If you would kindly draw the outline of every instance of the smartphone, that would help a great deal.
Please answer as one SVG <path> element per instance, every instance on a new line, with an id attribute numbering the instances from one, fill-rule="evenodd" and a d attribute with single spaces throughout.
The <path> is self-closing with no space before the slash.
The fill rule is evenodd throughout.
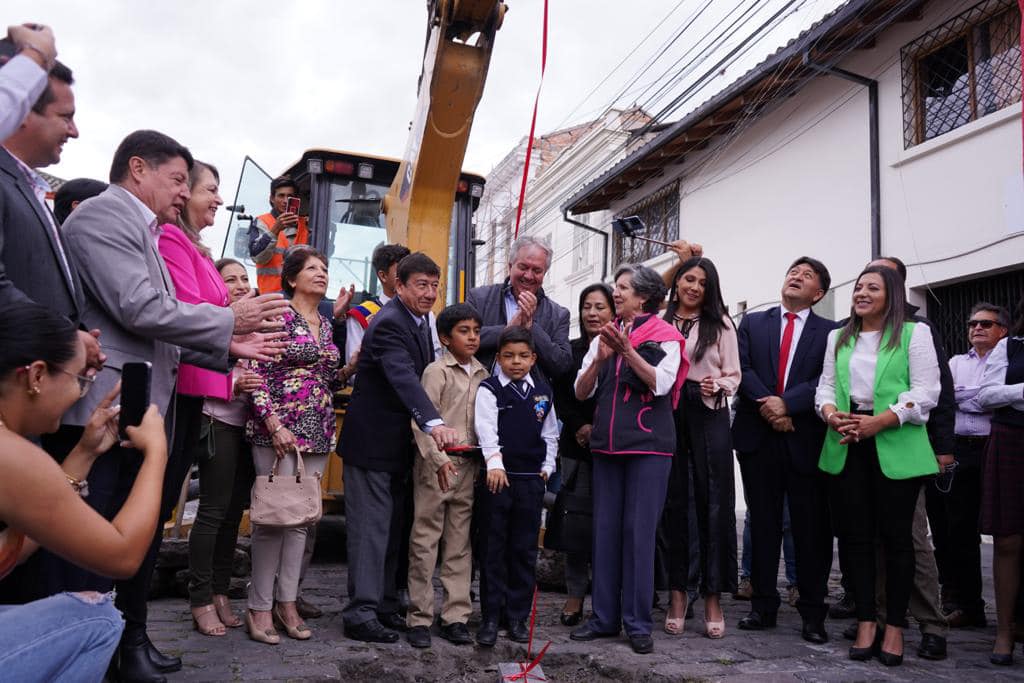
<path id="1" fill-rule="evenodd" d="M 286 211 L 298 215 L 301 201 L 299 197 L 289 197 L 287 201 Z"/>
<path id="2" fill-rule="evenodd" d="M 119 425 L 119 437 L 122 441 L 127 439 L 126 426 L 137 426 L 141 423 L 150 403 L 150 395 L 152 366 L 150 362 L 128 362 L 123 365 L 121 380 Z"/>

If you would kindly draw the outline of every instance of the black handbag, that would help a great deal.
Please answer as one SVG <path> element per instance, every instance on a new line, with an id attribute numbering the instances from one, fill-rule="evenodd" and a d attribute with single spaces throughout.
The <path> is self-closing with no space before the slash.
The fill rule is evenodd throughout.
<path id="1" fill-rule="evenodd" d="M 593 500 L 591 495 L 576 494 L 576 479 L 581 468 L 577 466 L 570 478 L 564 481 L 556 496 L 555 502 L 548 514 L 544 538 L 544 548 L 570 553 L 590 554 L 592 550 L 593 516 Z"/>

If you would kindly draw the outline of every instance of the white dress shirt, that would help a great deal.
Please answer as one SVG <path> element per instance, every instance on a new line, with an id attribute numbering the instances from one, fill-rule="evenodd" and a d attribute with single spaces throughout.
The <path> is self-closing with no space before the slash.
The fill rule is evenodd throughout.
<path id="1" fill-rule="evenodd" d="M 783 387 L 788 386 L 788 379 L 793 363 L 800 338 L 806 322 L 811 312 L 811 308 L 807 308 L 795 313 L 796 317 L 793 321 L 794 325 L 792 339 L 786 366 L 784 381 Z M 779 344 L 780 351 L 785 329 L 788 323 L 785 314 L 790 312 L 784 306 L 780 306 L 780 321 Z"/>
<path id="2" fill-rule="evenodd" d="M 487 471 L 505 469 L 502 460 L 498 429 L 498 410 L 496 395 L 487 389 L 479 389 L 475 401 L 475 425 L 478 439 L 485 461 Z M 542 423 L 541 436 L 546 444 L 546 453 L 541 472 L 549 476 L 555 471 L 559 432 L 557 417 L 553 406 Z M 496 375 L 502 387 L 506 386 L 512 381 L 499 367 Z M 535 387 L 533 378 L 528 374 L 524 379 L 531 387 Z"/>
<path id="3" fill-rule="evenodd" d="M 670 341 L 659 344 L 666 355 L 655 367 L 656 386 L 653 393 L 657 396 L 667 395 L 672 389 L 675 383 L 680 363 L 680 344 L 675 341 Z M 588 349 L 574 383 L 574 388 L 579 379 L 596 359 L 600 336 L 595 336 Z M 586 398 L 591 398 L 595 393 L 600 380 L 598 380 Z M 618 356 L 613 354 L 606 362 L 614 363 L 618 360 Z"/>
<path id="4" fill-rule="evenodd" d="M 1000 340 L 994 349 L 988 355 L 977 399 L 979 403 L 986 411 L 1008 406 L 1019 411 L 1024 411 L 1024 382 L 1010 385 L 1006 384 L 1006 377 L 1008 365 L 1007 346 L 1007 339 Z"/>
<path id="5" fill-rule="evenodd" d="M 966 353 L 953 356 L 949 361 L 949 365 L 954 384 L 957 407 L 955 422 L 955 434 L 959 436 L 986 436 L 990 434 L 991 411 L 982 408 L 977 399 L 980 391 L 982 376 L 986 367 L 986 361 L 991 352 L 985 356 L 981 356 L 972 348 Z"/>
<path id="6" fill-rule="evenodd" d="M 931 409 L 937 405 L 941 388 L 939 370 L 930 328 L 926 324 L 916 323 L 913 328 L 908 351 L 910 386 L 908 390 L 900 393 L 895 404 L 888 406 L 899 418 L 899 423 L 925 424 Z M 861 332 L 856 339 L 853 351 L 849 359 L 849 371 L 851 410 L 873 410 L 875 377 L 881 332 Z M 822 372 L 816 392 L 815 401 L 816 412 L 824 419 L 821 410 L 824 405 L 835 405 L 836 355 L 836 340 L 842 329 L 836 329 L 829 333 Z"/>
<path id="7" fill-rule="evenodd" d="M 45 89 L 48 82 L 47 72 L 27 56 L 18 54 L 0 68 L 0 140 L 5 140 L 15 133 Z"/>

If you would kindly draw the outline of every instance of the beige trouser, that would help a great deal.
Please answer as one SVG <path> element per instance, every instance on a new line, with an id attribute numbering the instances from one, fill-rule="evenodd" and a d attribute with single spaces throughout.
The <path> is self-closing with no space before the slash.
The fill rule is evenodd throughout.
<path id="1" fill-rule="evenodd" d="M 413 477 L 414 518 L 410 540 L 408 586 L 410 604 L 407 617 L 408 627 L 424 626 L 430 627 L 433 622 L 435 596 L 433 585 L 433 575 L 437 560 L 439 542 L 443 540 L 440 578 L 445 594 L 441 615 L 442 624 L 466 623 L 472 612 L 470 593 L 472 563 L 470 537 L 474 482 L 479 469 L 479 459 L 455 456 L 451 459 L 459 473 L 446 493 L 441 493 L 433 466 L 417 455 L 414 462 Z"/>
<path id="2" fill-rule="evenodd" d="M 917 622 L 921 633 L 945 637 L 948 632 L 948 623 L 941 610 L 940 603 L 938 573 L 933 547 L 928 537 L 928 522 L 925 505 L 925 492 L 922 486 L 916 505 L 913 522 L 913 540 L 915 561 L 914 584 L 910 595 L 909 608 L 910 613 Z M 885 575 L 884 552 L 879 544 L 876 554 L 876 602 L 878 606 L 879 624 L 883 623 L 885 599 Z M 925 485 L 932 485 L 930 481 Z"/>
<path id="3" fill-rule="evenodd" d="M 253 525 L 251 539 L 252 575 L 248 592 L 248 609 L 260 611 L 269 611 L 275 602 L 292 602 L 296 600 L 310 529 L 306 527 L 287 528 Z M 256 475 L 268 475 L 277 459 L 273 448 L 252 446 Z M 304 453 L 303 460 L 307 474 L 323 473 L 327 458 L 326 454 Z M 278 467 L 278 474 L 285 476 L 295 474 L 296 458 L 291 455 L 283 458 Z"/>

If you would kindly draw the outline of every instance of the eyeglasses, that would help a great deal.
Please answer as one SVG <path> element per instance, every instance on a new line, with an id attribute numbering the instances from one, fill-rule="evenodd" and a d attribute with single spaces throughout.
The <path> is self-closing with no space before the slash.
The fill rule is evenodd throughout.
<path id="1" fill-rule="evenodd" d="M 972 319 L 968 321 L 967 325 L 969 328 L 973 328 L 979 326 L 983 329 L 989 329 L 996 325 L 1000 323 L 990 320 L 982 320 Z"/>
<path id="2" fill-rule="evenodd" d="M 94 376 L 90 376 L 80 375 L 63 369 L 59 369 L 60 372 L 72 376 L 76 378 L 79 386 L 80 398 L 86 395 L 97 378 Z"/>

